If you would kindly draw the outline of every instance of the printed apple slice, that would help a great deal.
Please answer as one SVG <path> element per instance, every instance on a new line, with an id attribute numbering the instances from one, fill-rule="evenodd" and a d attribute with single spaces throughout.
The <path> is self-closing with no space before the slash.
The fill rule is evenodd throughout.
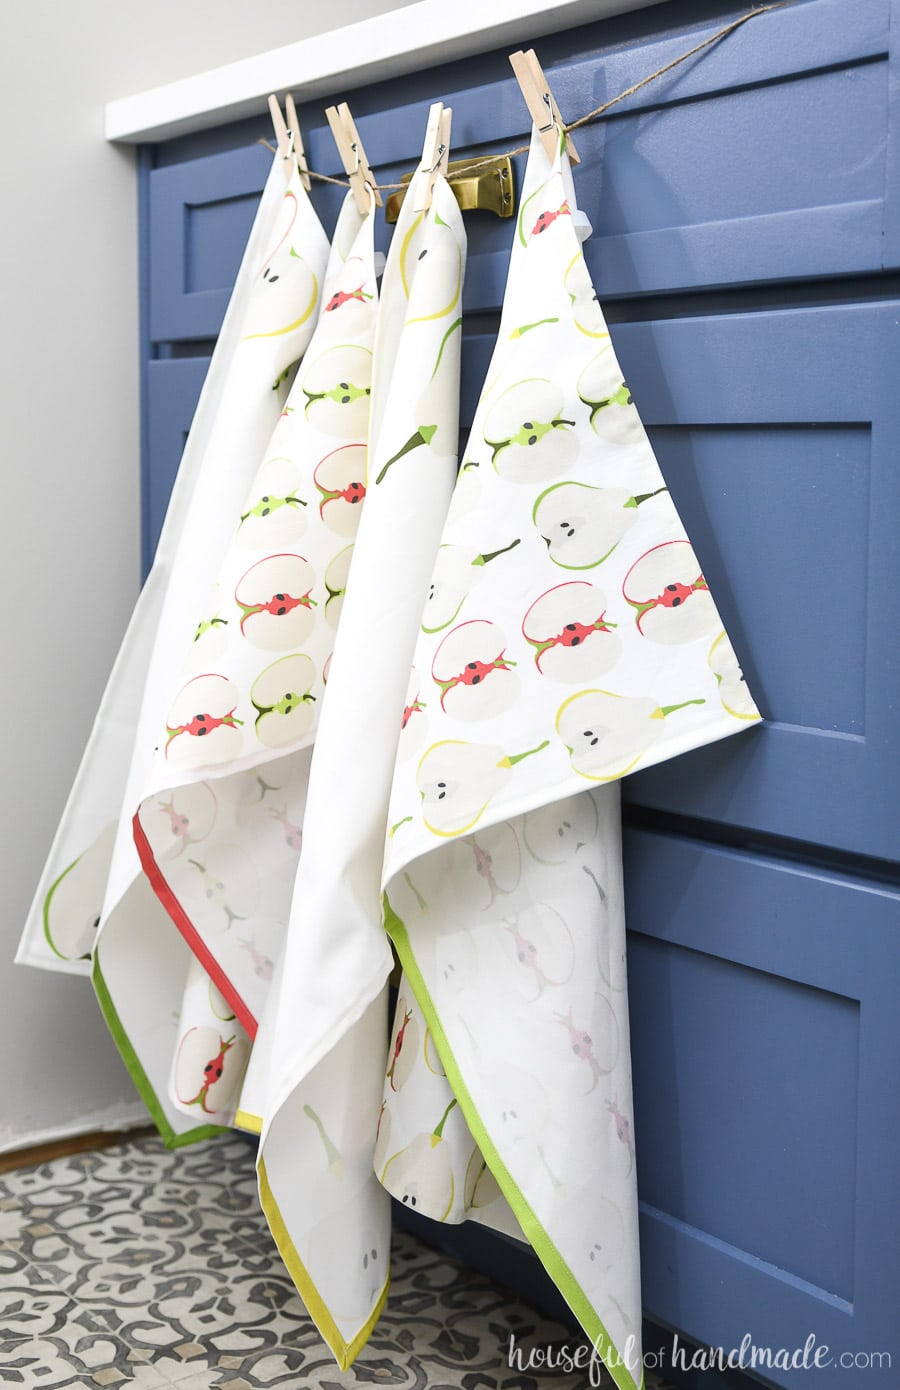
<path id="1" fill-rule="evenodd" d="M 506 945 L 509 954 L 519 967 L 521 980 L 525 983 L 525 988 L 534 987 L 536 991 L 531 997 L 538 998 L 546 987 L 558 987 L 571 979 L 575 966 L 575 946 L 570 928 L 560 913 L 548 904 L 535 902 L 503 924 L 507 938 Z"/>
<path id="2" fill-rule="evenodd" d="M 211 1011 L 216 1018 L 224 1022 L 232 1022 L 236 1016 L 231 1006 L 211 979 L 207 980 L 209 1006 Z"/>
<path id="3" fill-rule="evenodd" d="M 325 602 L 324 613 L 329 626 L 336 630 L 338 625 L 349 575 L 350 567 L 354 547 L 352 543 L 337 553 L 325 569 L 324 580 L 328 596 Z"/>
<path id="4" fill-rule="evenodd" d="M 464 721 L 471 721 L 500 715 L 513 704 L 518 694 L 520 682 L 505 654 L 506 639 L 501 630 L 493 622 L 478 619 L 466 622 L 452 629 L 439 645 L 432 661 L 432 678 L 441 690 L 440 706 L 450 717 Z"/>
<path id="5" fill-rule="evenodd" d="M 727 634 L 723 631 L 716 639 L 709 652 L 708 662 L 718 682 L 718 693 L 724 707 L 728 713 L 741 720 L 756 721 L 761 717 L 750 692 Z"/>
<path id="6" fill-rule="evenodd" d="M 675 540 L 657 545 L 638 558 L 626 574 L 622 587 L 623 596 L 635 611 L 636 626 L 641 635 L 652 641 L 667 645 L 677 645 L 708 637 L 721 626 L 712 598 L 688 540 Z"/>
<path id="7" fill-rule="evenodd" d="M 521 541 L 517 538 L 493 552 L 481 553 L 467 547 L 444 545 L 439 548 L 425 604 L 422 623 L 423 633 L 434 633 L 448 626 L 457 616 L 470 592 L 478 582 L 484 566 L 517 547 Z"/>
<path id="8" fill-rule="evenodd" d="M 205 1115 L 226 1114 L 234 1107 L 249 1057 L 250 1049 L 248 1039 L 238 1027 L 226 1037 L 209 1026 L 189 1028 L 179 1043 L 174 1065 L 173 1084 L 175 1097 L 181 1106 L 198 1106 Z"/>
<path id="9" fill-rule="evenodd" d="M 250 693 L 252 704 L 256 711 L 255 730 L 260 742 L 269 747 L 282 747 L 304 736 L 313 727 L 315 698 L 310 692 L 315 679 L 315 665 L 306 654 L 295 654 L 280 659 L 269 666 L 256 678 Z"/>
<path id="10" fill-rule="evenodd" d="M 285 455 L 267 459 L 260 467 L 242 508 L 236 540 L 241 549 L 273 549 L 277 546 L 294 542 L 303 534 L 307 526 L 308 501 L 299 493 L 300 472 L 293 460 Z"/>
<path id="11" fill-rule="evenodd" d="M 453 1098 L 433 1131 L 429 1133 L 421 1133 L 405 1148 L 391 1157 L 385 1166 L 381 1180 L 387 1191 L 404 1204 L 422 1214 L 439 1221 L 445 1220 L 453 1208 L 455 1193 L 453 1169 L 453 1153 L 450 1143 L 443 1135 L 443 1130 L 450 1113 L 458 1102 Z"/>
<path id="12" fill-rule="evenodd" d="M 220 586 L 216 584 L 212 589 L 210 596 L 195 629 L 188 659 L 185 664 L 185 670 L 197 674 L 213 669 L 221 657 L 227 645 L 228 619 L 225 613 L 226 601 Z"/>
<path id="13" fill-rule="evenodd" d="M 601 488 L 574 481 L 554 484 L 539 495 L 533 509 L 532 516 L 535 525 L 547 545 L 549 558 L 560 567 L 575 570 L 594 568 L 608 558 L 638 519 L 637 508 L 638 500 L 622 489 Z"/>
<path id="14" fill-rule="evenodd" d="M 388 1054 L 388 1064 L 386 1072 L 386 1079 L 392 1091 L 399 1091 L 411 1075 L 417 1059 L 419 1040 L 419 1024 L 413 1008 L 407 1007 L 406 996 L 402 994 L 398 996 Z"/>
<path id="15" fill-rule="evenodd" d="M 254 913 L 258 904 L 260 885 L 257 867 L 246 851 L 236 844 L 215 843 L 191 856 L 185 862 L 191 877 L 180 880 L 184 896 L 203 906 L 201 916 L 217 930 L 230 931 L 236 922 L 246 922 Z M 192 916 L 198 916 L 199 906 L 192 908 Z"/>
<path id="16" fill-rule="evenodd" d="M 583 794 L 550 803 L 526 814 L 523 821 L 523 840 L 531 856 L 540 863 L 551 865 L 562 864 L 572 859 L 579 849 L 593 842 L 599 829 L 599 815 L 595 801 L 590 794 Z"/>
<path id="17" fill-rule="evenodd" d="M 207 672 L 188 681 L 177 694 L 167 715 L 165 756 L 170 763 L 182 767 L 197 767 L 221 763 L 237 756 L 243 744 L 242 721 L 235 715 L 240 695 L 235 685 L 224 675 Z"/>
<path id="18" fill-rule="evenodd" d="M 365 439 L 368 427 L 372 365 L 372 352 L 358 344 L 343 344 L 332 347 L 304 366 L 300 388 L 305 398 L 303 411 L 310 423 L 323 432 L 346 439 Z"/>
<path id="19" fill-rule="evenodd" d="M 433 745 L 423 755 L 417 770 L 417 784 L 422 800 L 423 821 L 431 832 L 442 837 L 453 837 L 470 831 L 481 817 L 491 800 L 505 784 L 513 766 L 548 746 L 547 740 L 535 748 L 511 755 L 505 755 L 500 748 L 446 739 Z"/>
<path id="20" fill-rule="evenodd" d="M 523 636 L 533 648 L 538 671 L 550 679 L 565 683 L 579 683 L 605 674 L 617 663 L 621 654 L 621 643 L 614 631 L 616 625 L 606 621 L 606 600 L 600 590 L 586 581 L 573 581 L 556 586 L 538 597 L 526 612 L 522 625 Z"/>
<path id="21" fill-rule="evenodd" d="M 643 437 L 643 429 L 629 389 L 623 380 L 621 370 L 612 350 L 610 346 L 593 357 L 581 372 L 577 384 L 578 397 L 590 412 L 590 424 L 595 434 L 607 442 L 615 444 L 636 443 Z"/>
<path id="22" fill-rule="evenodd" d="M 483 904 L 483 911 L 491 907 L 497 898 L 514 892 L 521 878 L 521 854 L 518 838 L 510 822 L 501 822 L 482 830 L 468 838 L 458 846 L 460 852 L 469 851 L 474 859 L 473 867 L 476 874 L 484 883 L 486 900 Z"/>
<path id="23" fill-rule="evenodd" d="M 422 683 L 415 667 L 411 667 L 401 722 L 401 731 L 398 746 L 398 762 L 405 762 L 421 744 L 427 717 L 425 713 L 428 703 L 422 700 Z"/>
<path id="24" fill-rule="evenodd" d="M 501 476 L 512 482 L 533 483 L 558 475 L 572 465 L 579 452 L 578 438 L 573 432 L 575 420 L 565 417 L 562 391 L 556 383 L 543 378 L 530 378 L 514 384 L 499 396 L 489 411 L 484 424 L 483 436 L 486 444 L 492 449 L 492 464 Z"/>
<path id="25" fill-rule="evenodd" d="M 256 646 L 271 650 L 285 650 L 298 647 L 313 628 L 315 603 L 310 596 L 315 577 L 312 567 L 305 558 L 293 553 L 282 553 L 268 556 L 254 565 L 242 575 L 235 588 L 234 598 L 241 614 L 239 624 L 240 633 Z"/>
<path id="26" fill-rule="evenodd" d="M 218 809 L 215 794 L 205 781 L 173 789 L 171 795 L 151 798 L 141 806 L 141 823 L 156 859 L 180 857 L 189 846 L 199 843 L 207 837 L 215 824 Z"/>
<path id="27" fill-rule="evenodd" d="M 319 512 L 326 525 L 337 534 L 345 537 L 354 536 L 358 527 L 362 504 L 366 494 L 367 449 L 362 443 L 342 446 L 328 454 L 317 464 L 313 474 L 314 482 L 319 494 Z"/>
<path id="28" fill-rule="evenodd" d="M 383 1099 L 376 1130 L 376 1136 L 373 1165 L 377 1177 L 381 1180 L 383 1170 L 391 1151 L 390 1146 L 392 1121 L 387 1101 Z"/>
<path id="29" fill-rule="evenodd" d="M 569 752 L 573 769 L 586 778 L 596 781 L 611 781 L 623 776 L 632 770 L 644 754 L 663 733 L 665 717 L 690 705 L 703 705 L 704 699 L 689 700 L 669 707 L 660 707 L 651 698 L 623 696 L 600 690 L 587 690 L 573 695 L 561 705 L 557 713 L 556 729 Z"/>
<path id="30" fill-rule="evenodd" d="M 77 960 L 90 955 L 100 920 L 116 831 L 116 823 L 110 823 L 92 843 L 55 881 L 45 897 L 43 908 L 44 935 L 52 951 L 63 960 Z"/>

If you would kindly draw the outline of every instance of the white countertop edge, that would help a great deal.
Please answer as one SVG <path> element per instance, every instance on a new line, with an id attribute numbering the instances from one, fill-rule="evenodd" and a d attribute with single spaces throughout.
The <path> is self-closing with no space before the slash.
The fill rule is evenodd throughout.
<path id="1" fill-rule="evenodd" d="M 105 107 L 106 140 L 137 143 L 166 139 L 263 113 L 268 93 L 292 91 L 298 101 L 327 95 L 340 100 L 344 90 L 479 53 L 506 43 L 527 48 L 543 35 L 647 6 L 658 0 L 523 0 L 419 0 L 414 4 L 109 103 Z"/>

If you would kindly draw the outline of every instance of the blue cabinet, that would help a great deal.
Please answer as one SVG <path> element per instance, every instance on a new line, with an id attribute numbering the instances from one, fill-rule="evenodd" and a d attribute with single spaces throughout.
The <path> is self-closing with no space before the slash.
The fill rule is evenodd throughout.
<path id="1" fill-rule="evenodd" d="M 799 1348 L 812 1332 L 836 1357 L 828 1370 L 765 1372 L 774 1385 L 850 1390 L 858 1373 L 835 1364 L 841 1352 L 890 1352 L 894 1363 L 865 1371 L 866 1387 L 895 1386 L 900 1362 L 896 1309 L 900 1286 L 900 1047 L 891 1004 L 900 974 L 900 588 L 896 580 L 900 507 L 900 193 L 896 6 L 889 0 L 794 0 L 709 48 L 578 133 L 577 193 L 595 228 L 586 252 L 625 373 L 765 717 L 764 727 L 635 776 L 626 785 L 626 860 L 644 1296 L 648 1318 L 706 1344 Z M 149 557 L 269 156 L 254 142 L 269 133 L 263 119 L 163 144 L 145 154 L 145 541 Z M 454 158 L 523 143 L 525 111 L 503 52 L 347 94 L 373 165 L 387 182 L 415 165 L 430 100 L 454 105 Z M 567 116 L 589 110 L 701 41 L 733 16 L 715 2 L 684 0 L 541 40 L 538 50 Z M 512 225 L 472 213 L 465 293 L 463 421 L 469 423 L 494 338 Z M 324 173 L 340 173 L 320 104 L 300 110 L 311 164 Z M 341 192 L 324 186 L 314 193 L 327 227 L 333 224 Z"/>

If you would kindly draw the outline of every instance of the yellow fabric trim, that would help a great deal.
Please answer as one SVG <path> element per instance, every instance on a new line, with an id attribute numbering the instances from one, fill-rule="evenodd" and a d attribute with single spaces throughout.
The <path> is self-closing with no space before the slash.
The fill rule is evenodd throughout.
<path id="1" fill-rule="evenodd" d="M 234 1126 L 243 1130 L 257 1135 L 261 1135 L 263 1127 L 263 1119 L 256 1115 L 246 1111 L 239 1109 L 235 1113 Z"/>
<path id="2" fill-rule="evenodd" d="M 264 1161 L 261 1156 L 258 1161 L 259 1192 L 262 1207 L 281 1257 L 307 1309 L 342 1370 L 348 1369 L 366 1344 L 383 1309 L 390 1285 L 390 1270 L 386 1279 L 384 1287 L 368 1319 L 349 1344 L 343 1337 L 312 1279 L 301 1260 L 281 1214 L 268 1180 Z"/>
<path id="3" fill-rule="evenodd" d="M 624 1364 L 618 1351 L 591 1303 L 500 1157 L 478 1112 L 453 1054 L 415 956 L 405 925 L 393 910 L 386 891 L 383 895 L 385 928 L 401 961 L 408 981 L 424 1015 L 453 1092 L 464 1114 L 473 1137 L 519 1223 L 546 1270 L 578 1319 L 618 1390 L 646 1390 L 642 1366 L 639 1384 Z"/>

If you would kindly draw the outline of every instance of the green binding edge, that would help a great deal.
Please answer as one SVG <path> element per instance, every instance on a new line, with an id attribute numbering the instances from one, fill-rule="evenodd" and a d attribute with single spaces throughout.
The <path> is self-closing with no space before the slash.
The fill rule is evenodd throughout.
<path id="1" fill-rule="evenodd" d="M 451 1086 L 463 1112 L 472 1135 L 529 1241 L 590 1339 L 594 1348 L 619 1390 L 644 1390 L 645 1382 L 642 1370 L 640 1386 L 635 1382 L 589 1300 L 502 1161 L 479 1115 L 453 1055 L 413 951 L 405 925 L 391 907 L 388 897 L 384 892 L 384 926 L 394 945 L 431 1033 Z"/>
<path id="2" fill-rule="evenodd" d="M 112 998 L 101 971 L 98 958 L 95 954 L 91 978 L 102 1014 L 130 1075 L 155 1124 L 167 1148 L 174 1149 L 228 1132 L 223 1126 L 206 1125 L 181 1133 L 176 1132 L 170 1124 L 116 1011 Z"/>
<path id="3" fill-rule="evenodd" d="M 341 1370 L 348 1370 L 368 1341 L 385 1304 L 390 1286 L 390 1271 L 371 1313 L 351 1341 L 347 1342 L 340 1332 L 331 1313 L 301 1259 L 282 1216 L 270 1184 L 262 1154 L 257 1163 L 260 1202 L 279 1253 L 313 1321 L 335 1358 Z"/>

